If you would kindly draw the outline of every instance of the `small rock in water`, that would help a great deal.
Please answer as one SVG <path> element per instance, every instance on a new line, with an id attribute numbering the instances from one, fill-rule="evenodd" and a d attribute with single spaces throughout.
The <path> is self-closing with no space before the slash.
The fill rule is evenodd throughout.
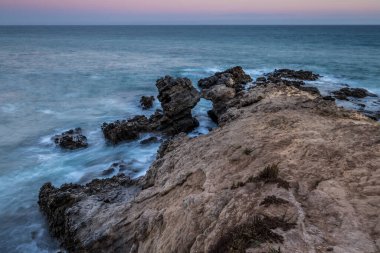
<path id="1" fill-rule="evenodd" d="M 140 104 L 142 108 L 142 109 L 146 110 L 151 108 L 153 105 L 154 100 L 155 100 L 154 96 L 142 96 L 140 100 Z"/>
<path id="2" fill-rule="evenodd" d="M 159 139 L 157 137 L 153 136 L 154 137 L 150 137 L 141 141 L 140 144 L 145 145 L 153 143 L 155 143 L 159 142 Z"/>
<path id="3" fill-rule="evenodd" d="M 83 134 L 82 136 L 82 132 L 81 128 L 75 128 L 62 133 L 63 134 L 57 135 L 56 135 L 52 138 L 54 142 L 62 148 L 67 149 L 73 150 L 75 149 L 84 148 L 88 146 L 87 139 Z"/>

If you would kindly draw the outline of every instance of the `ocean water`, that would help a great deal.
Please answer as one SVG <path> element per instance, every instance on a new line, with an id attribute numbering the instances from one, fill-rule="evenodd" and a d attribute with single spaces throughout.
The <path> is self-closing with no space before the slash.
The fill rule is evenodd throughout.
<path id="1" fill-rule="evenodd" d="M 32 26 L 28 27 L 2 26 L 0 31 L 0 252 L 56 252 L 59 247 L 56 241 L 48 235 L 46 224 L 37 206 L 38 192 L 43 183 L 50 181 L 57 186 L 66 182 L 85 183 L 92 179 L 101 177 L 101 172 L 115 162 L 123 160 L 131 167 L 125 172 L 134 177 L 143 175 L 153 160 L 159 144 L 141 146 L 138 141 L 115 146 L 106 145 L 99 127 L 102 123 L 125 118 L 137 114 L 150 114 L 155 110 L 143 111 L 137 106 L 140 95 L 156 95 L 155 80 L 163 75 L 185 76 L 191 78 L 194 83 L 200 78 L 239 64 L 255 78 L 276 68 L 308 69 L 323 75 L 321 80 L 309 83 L 318 87 L 326 94 L 345 85 L 365 88 L 380 95 L 380 26 L 158 26 Z M 89 141 L 89 148 L 76 151 L 64 151 L 56 147 L 50 140 L 50 136 L 75 127 L 81 127 Z M 202 124 L 191 135 L 207 133 L 207 128 L 213 125 L 205 114 L 211 104 L 203 100 L 193 111 Z M 365 101 L 372 110 L 380 110 L 379 100 Z"/>

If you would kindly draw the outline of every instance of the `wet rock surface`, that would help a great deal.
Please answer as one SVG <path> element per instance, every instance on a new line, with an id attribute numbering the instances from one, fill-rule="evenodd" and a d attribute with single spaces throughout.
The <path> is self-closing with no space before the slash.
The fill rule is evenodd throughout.
<path id="1" fill-rule="evenodd" d="M 202 94 L 203 98 L 207 99 L 212 101 L 213 105 L 213 109 L 208 112 L 208 114 L 213 121 L 220 124 L 220 119 L 221 115 L 225 113 L 231 105 L 229 103 L 233 100 L 232 104 L 236 104 L 238 99 L 243 99 L 243 94 L 244 85 L 252 81 L 252 78 L 244 72 L 244 70 L 239 66 L 237 66 L 222 72 L 219 72 L 214 75 L 210 77 L 199 80 L 198 83 L 199 87 L 202 88 Z"/>
<path id="2" fill-rule="evenodd" d="M 142 96 L 140 100 L 140 106 L 145 110 L 149 109 L 153 107 L 154 100 L 155 100 L 154 96 Z"/>
<path id="3" fill-rule="evenodd" d="M 108 140 L 113 144 L 116 144 L 123 141 L 134 140 L 138 138 L 141 133 L 152 132 L 158 132 L 167 135 L 174 135 L 183 132 L 188 132 L 196 128 L 199 124 L 198 120 L 192 116 L 191 111 L 200 99 L 200 94 L 193 86 L 191 81 L 186 78 L 174 78 L 166 75 L 164 78 L 157 80 L 156 84 L 159 93 L 158 98 L 164 111 L 158 110 L 148 118 L 142 115 L 136 116 L 130 119 L 121 121 L 116 121 L 112 123 L 104 123 L 102 126 L 102 130 L 105 137 Z"/>
<path id="4" fill-rule="evenodd" d="M 375 97 L 376 97 L 376 95 L 369 92 L 365 89 L 361 88 L 353 88 L 345 87 L 341 89 L 340 90 L 332 92 L 335 98 L 342 100 L 349 100 L 349 97 L 356 98 L 364 98 L 368 96 Z"/>
<path id="5" fill-rule="evenodd" d="M 244 72 L 244 71 L 241 66 L 237 66 L 232 68 L 231 68 L 224 71 L 215 73 L 214 75 L 207 78 L 202 79 L 198 81 L 198 86 L 203 89 L 208 89 L 216 85 L 224 85 L 228 87 L 233 88 L 238 91 L 244 88 L 242 86 L 252 81 L 252 78 Z"/>
<path id="6" fill-rule="evenodd" d="M 274 72 L 267 74 L 268 78 L 292 79 L 308 81 L 314 81 L 316 80 L 321 76 L 310 71 L 299 70 L 283 69 L 278 69 L 280 70 L 275 70 Z"/>
<path id="7" fill-rule="evenodd" d="M 62 148 L 65 149 L 73 150 L 81 148 L 86 148 L 88 145 L 86 136 L 82 135 L 82 131 L 81 128 L 75 128 L 62 133 L 60 135 L 56 135 L 52 138 L 53 142 Z"/>
<path id="8" fill-rule="evenodd" d="M 56 188 L 46 183 L 40 190 L 39 204 L 48 219 L 50 230 L 70 252 L 271 252 L 275 249 L 285 253 L 304 252 L 326 252 L 377 253 L 380 248 L 379 233 L 380 181 L 380 125 L 357 112 L 337 107 L 334 101 L 324 99 L 320 96 L 283 83 L 270 83 L 257 86 L 229 102 L 234 104 L 218 117 L 231 119 L 207 135 L 193 138 L 180 134 L 162 144 L 157 158 L 143 178 L 133 181 L 123 175 L 104 180 L 96 180 L 86 186 L 68 185 Z"/>

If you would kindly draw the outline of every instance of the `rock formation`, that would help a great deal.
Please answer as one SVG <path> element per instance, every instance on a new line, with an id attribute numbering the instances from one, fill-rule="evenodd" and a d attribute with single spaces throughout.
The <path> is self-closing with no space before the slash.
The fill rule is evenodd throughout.
<path id="1" fill-rule="evenodd" d="M 175 78 L 169 76 L 159 79 L 156 84 L 159 93 L 158 98 L 164 111 L 157 110 L 149 119 L 146 116 L 140 115 L 127 120 L 120 121 L 116 121 L 112 123 L 104 123 L 102 126 L 102 130 L 105 138 L 114 144 L 124 141 L 133 140 L 139 137 L 140 133 L 149 132 L 160 132 L 167 135 L 174 135 L 183 132 L 189 132 L 199 125 L 199 123 L 196 118 L 192 117 L 191 111 L 200 99 L 200 94 L 193 86 L 191 81 L 186 78 Z"/>
<path id="2" fill-rule="evenodd" d="M 217 117 L 223 122 L 222 126 L 205 135 L 193 139 L 181 134 L 163 143 L 158 157 L 144 177 L 133 180 L 121 175 L 105 180 L 96 180 L 84 186 L 67 185 L 57 188 L 48 183 L 41 188 L 38 202 L 48 219 L 50 230 L 69 252 L 127 252 L 132 253 L 153 252 L 249 252 L 253 253 L 270 252 L 281 252 L 285 253 L 304 252 L 317 253 L 326 252 L 375 253 L 380 251 L 380 124 L 356 112 L 337 107 L 333 101 L 324 99 L 320 95 L 281 83 L 267 83 L 252 88 L 238 100 L 227 100 L 230 106 Z M 165 80 L 169 85 L 173 81 Z"/>
<path id="3" fill-rule="evenodd" d="M 361 88 L 351 88 L 345 87 L 337 91 L 332 92 L 335 98 L 342 100 L 348 100 L 348 97 L 359 98 L 364 98 L 368 96 L 376 96 L 376 95 L 369 92 L 365 89 Z"/>
<path id="4" fill-rule="evenodd" d="M 229 106 L 229 101 L 235 98 L 240 99 L 243 94 L 241 91 L 244 89 L 244 85 L 252 81 L 252 78 L 244 72 L 244 71 L 240 66 L 236 66 L 223 72 L 218 72 L 214 75 L 200 80 L 198 82 L 199 87 L 202 88 L 202 96 L 206 99 L 213 101 L 213 109 L 208 112 L 209 116 L 216 122 L 219 123 L 221 115 L 226 111 Z"/>
<path id="5" fill-rule="evenodd" d="M 75 128 L 62 133 L 59 135 L 55 135 L 52 139 L 54 142 L 62 148 L 72 150 L 81 148 L 85 148 L 88 146 L 87 139 L 83 134 L 82 136 L 82 132 L 81 128 Z"/>
<path id="6" fill-rule="evenodd" d="M 140 100 L 140 104 L 143 109 L 145 110 L 149 109 L 153 107 L 153 103 L 155 99 L 154 96 L 142 96 Z"/>

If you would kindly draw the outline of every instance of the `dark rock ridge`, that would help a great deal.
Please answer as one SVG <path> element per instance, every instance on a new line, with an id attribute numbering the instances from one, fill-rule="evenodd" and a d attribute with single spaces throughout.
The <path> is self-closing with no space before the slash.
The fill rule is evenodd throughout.
<path id="1" fill-rule="evenodd" d="M 140 104 L 142 108 L 143 109 L 145 110 L 149 109 L 153 107 L 153 103 L 155 99 L 154 96 L 142 96 L 140 100 Z"/>
<path id="2" fill-rule="evenodd" d="M 316 80 L 321 76 L 310 71 L 298 70 L 299 71 L 287 69 L 278 69 L 280 70 L 275 70 L 275 71 L 268 74 L 267 73 L 268 78 L 279 78 L 283 79 L 284 78 L 289 79 L 293 79 L 309 81 L 314 81 Z"/>
<path id="3" fill-rule="evenodd" d="M 202 92 L 203 97 L 213 102 L 213 109 L 208 112 L 209 117 L 218 124 L 228 121 L 239 116 L 236 112 L 237 109 L 248 106 L 261 100 L 261 97 L 243 92 L 244 85 L 252 78 L 245 73 L 241 67 L 234 67 L 234 68 L 218 73 L 211 77 L 202 79 L 198 82 L 199 86 L 203 89 Z M 255 84 L 258 85 L 264 85 L 273 84 L 291 86 L 314 95 L 320 95 L 319 91 L 316 87 L 306 86 L 303 80 L 317 80 L 320 76 L 310 71 L 301 70 L 297 71 L 286 69 L 281 69 L 257 78 Z M 226 114 L 227 110 L 231 113 Z"/>
<path id="4" fill-rule="evenodd" d="M 361 88 L 353 88 L 345 87 L 331 93 L 335 96 L 334 97 L 340 100 L 349 100 L 348 97 L 359 98 L 364 98 L 369 96 L 374 97 L 376 97 L 376 95 L 369 92 L 365 89 Z"/>
<path id="5" fill-rule="evenodd" d="M 102 130 L 105 138 L 114 144 L 124 141 L 133 140 L 139 137 L 140 133 L 149 132 L 160 132 L 167 135 L 174 135 L 183 132 L 189 132 L 199 125 L 199 123 L 196 118 L 192 117 L 191 111 L 200 99 L 200 94 L 193 86 L 191 80 L 184 78 L 174 78 L 166 75 L 164 78 L 157 80 L 156 84 L 159 93 L 158 98 L 164 111 L 157 110 L 149 119 L 145 116 L 141 115 L 135 117 L 127 120 L 117 121 L 110 123 L 104 123 L 102 126 Z"/>
<path id="6" fill-rule="evenodd" d="M 81 128 L 75 128 L 62 133 L 60 135 L 56 135 L 52 138 L 54 142 L 62 148 L 72 150 L 82 148 L 84 148 L 88 146 L 87 139 L 83 134 L 82 136 L 82 132 Z"/>
<path id="7" fill-rule="evenodd" d="M 81 242 L 72 240 L 71 237 L 79 230 L 84 229 L 86 225 L 84 221 L 67 219 L 67 215 L 71 216 L 77 214 L 91 215 L 91 210 L 96 211 L 100 206 L 83 203 L 81 201 L 87 198 L 95 198 L 99 203 L 108 204 L 126 202 L 139 192 L 139 188 L 135 186 L 136 182 L 123 174 L 118 175 L 107 179 L 96 179 L 85 185 L 69 184 L 65 184 L 58 188 L 54 187 L 51 183 L 47 183 L 42 186 L 39 193 L 39 199 L 38 203 L 41 209 L 47 217 L 51 234 L 62 242 L 62 246 L 66 248 L 70 252 L 82 252 L 80 248 Z M 94 240 L 101 240 L 102 234 L 92 234 L 90 237 Z M 86 221 L 91 223 L 91 217 Z M 86 214 L 82 212 L 90 212 Z"/>

